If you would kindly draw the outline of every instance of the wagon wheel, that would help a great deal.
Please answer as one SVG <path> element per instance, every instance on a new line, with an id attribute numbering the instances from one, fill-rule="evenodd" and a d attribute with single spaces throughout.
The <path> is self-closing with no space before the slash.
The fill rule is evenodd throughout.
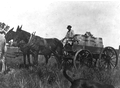
<path id="1" fill-rule="evenodd" d="M 103 69 L 111 69 L 116 67 L 118 62 L 118 56 L 116 50 L 112 47 L 107 47 L 103 49 L 100 55 L 99 59 L 99 63 L 98 63 L 100 68 Z"/>
<path id="2" fill-rule="evenodd" d="M 78 69 L 81 65 L 81 68 L 84 64 L 85 65 L 89 67 L 93 66 L 92 65 L 92 55 L 90 51 L 88 50 L 79 50 L 75 55 L 74 59 L 74 63 L 73 61 L 75 69 Z"/>

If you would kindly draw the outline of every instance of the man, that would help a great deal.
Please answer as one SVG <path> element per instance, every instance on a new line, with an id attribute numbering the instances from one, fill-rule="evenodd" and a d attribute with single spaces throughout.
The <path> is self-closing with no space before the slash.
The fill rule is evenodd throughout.
<path id="1" fill-rule="evenodd" d="M 63 45 L 68 44 L 73 45 L 73 40 L 74 32 L 71 28 L 73 27 L 70 25 L 67 26 L 68 32 L 66 34 L 65 38 L 62 39 Z M 64 42 L 64 40 L 65 40 L 65 41 Z"/>
<path id="2" fill-rule="evenodd" d="M 73 27 L 70 25 L 67 26 L 68 31 L 65 37 L 65 39 L 64 37 L 62 41 L 64 41 L 66 38 L 66 40 L 70 40 L 73 39 L 74 33 L 74 32 L 71 28 Z"/>

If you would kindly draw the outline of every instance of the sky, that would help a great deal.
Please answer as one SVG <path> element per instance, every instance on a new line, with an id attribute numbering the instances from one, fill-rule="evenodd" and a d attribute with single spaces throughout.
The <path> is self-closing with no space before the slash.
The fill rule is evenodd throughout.
<path id="1" fill-rule="evenodd" d="M 67 1 L 63 1 L 43 0 L 45 1 L 39 0 L 3 0 L 1 1 L 0 10 L 0 22 L 3 22 L 9 25 L 12 29 L 13 26 L 15 32 L 18 25 L 23 25 L 22 29 L 27 31 L 31 33 L 36 31 L 36 35 L 37 35 L 44 38 L 51 38 L 55 37 L 59 39 L 61 39 L 66 35 L 67 29 L 66 30 L 67 25 L 71 25 L 73 30 L 74 30 L 75 34 L 85 34 L 86 31 L 90 32 L 96 37 L 100 37 L 103 39 L 103 43 L 104 47 L 109 46 L 111 46 L 117 49 L 119 49 L 118 48 L 120 44 L 120 2 L 118 1 L 71 1 L 73 0 Z"/>

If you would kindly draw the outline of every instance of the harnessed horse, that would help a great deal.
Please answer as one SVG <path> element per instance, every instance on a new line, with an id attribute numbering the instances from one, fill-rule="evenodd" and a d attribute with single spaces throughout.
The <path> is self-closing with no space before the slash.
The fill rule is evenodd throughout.
<path id="1" fill-rule="evenodd" d="M 51 54 L 55 54 L 53 55 L 57 57 L 56 60 L 58 63 L 60 65 L 62 61 L 62 57 L 63 51 L 62 53 L 63 49 L 63 45 L 60 40 L 59 40 L 56 38 L 50 38 L 46 39 L 39 36 L 37 36 L 33 34 L 27 45 L 29 47 L 34 51 L 36 51 L 37 55 L 39 52 L 40 54 L 45 56 L 46 60 L 46 65 L 48 62 L 49 57 L 50 59 Z"/>
<path id="2" fill-rule="evenodd" d="M 16 36 L 18 33 L 11 30 L 8 36 L 12 35 L 11 36 L 11 37 L 13 40 L 13 46 L 18 46 L 16 47 L 20 48 L 21 52 L 22 50 L 23 55 L 23 59 L 24 61 L 23 60 L 24 64 L 23 63 L 24 67 L 28 66 L 29 64 L 29 66 L 32 65 L 30 61 L 30 54 L 32 54 L 29 49 L 25 49 L 27 48 L 25 47 L 27 43 L 26 44 L 26 40 L 22 39 L 20 41 L 16 42 L 14 41 L 16 37 Z M 17 30 L 18 30 L 22 28 L 22 25 L 20 28 L 18 25 Z M 26 60 L 29 60 L 28 61 L 28 65 L 27 65 Z M 15 36 L 12 36 L 13 35 Z M 28 59 L 26 59 L 26 58 L 27 58 Z"/>
<path id="3" fill-rule="evenodd" d="M 60 40 L 59 40 L 56 38 L 52 38 L 46 39 L 38 36 L 32 35 L 32 36 L 30 39 L 31 34 L 25 31 L 20 28 L 18 30 L 17 28 L 16 35 L 16 36 L 13 41 L 18 43 L 22 40 L 26 41 L 26 45 L 27 44 L 25 48 L 27 48 L 26 50 L 28 49 L 29 51 L 29 49 L 33 52 L 34 56 L 34 60 L 35 58 L 34 63 L 37 64 L 38 64 L 38 55 L 40 51 L 40 54 L 44 55 L 46 59 L 46 64 L 48 63 L 48 59 L 49 59 L 52 53 L 59 59 L 56 59 L 59 65 L 61 62 L 61 58 L 60 58 L 62 55 L 63 45 Z"/>

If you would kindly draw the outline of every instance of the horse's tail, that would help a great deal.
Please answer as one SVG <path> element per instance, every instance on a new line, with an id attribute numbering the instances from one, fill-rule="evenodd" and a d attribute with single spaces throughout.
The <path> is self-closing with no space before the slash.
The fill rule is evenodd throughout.
<path id="1" fill-rule="evenodd" d="M 56 51 L 54 52 L 56 52 L 58 57 L 57 60 L 58 63 L 61 69 L 62 62 L 63 50 L 63 45 L 61 41 L 56 38 L 54 39 L 56 43 L 57 48 L 56 46 Z"/>
<path id="2" fill-rule="evenodd" d="M 58 55 L 59 53 L 62 57 L 63 53 L 63 45 L 61 41 L 56 38 L 54 38 L 57 44 L 57 49 Z"/>

